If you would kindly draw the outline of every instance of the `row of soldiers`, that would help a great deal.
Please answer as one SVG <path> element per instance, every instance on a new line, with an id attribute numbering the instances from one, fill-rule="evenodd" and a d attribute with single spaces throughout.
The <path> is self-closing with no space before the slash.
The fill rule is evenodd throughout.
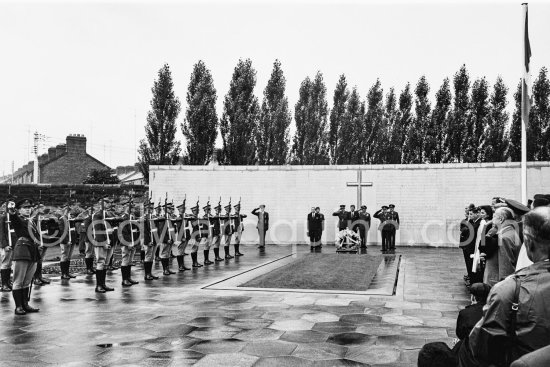
<path id="1" fill-rule="evenodd" d="M 105 283 L 107 266 L 112 260 L 115 247 L 120 246 L 122 255 L 121 270 L 123 287 L 139 283 L 131 277 L 131 268 L 135 253 L 141 249 L 146 281 L 158 279 L 152 272 L 156 252 L 160 258 L 164 275 L 175 274 L 170 265 L 170 257 L 175 251 L 179 272 L 190 269 L 184 265 L 185 250 L 189 245 L 193 268 L 203 267 L 198 260 L 198 250 L 202 246 L 204 254 L 204 265 L 211 265 L 210 248 L 214 253 L 214 261 L 221 261 L 233 258 L 230 253 L 232 238 L 236 256 L 241 256 L 240 241 L 245 215 L 240 213 L 240 202 L 232 207 L 230 203 L 222 209 L 221 200 L 213 209 L 209 203 L 203 207 L 204 215 L 200 216 L 198 203 L 186 213 L 185 201 L 179 206 L 166 202 L 155 207 L 150 201 L 139 207 L 131 199 L 124 203 L 116 202 L 108 197 L 103 197 L 86 209 L 81 208 L 73 199 L 64 207 L 54 211 L 40 203 L 36 204 L 30 199 L 24 199 L 17 202 L 7 201 L 4 207 L 5 211 L 0 217 L 0 244 L 2 291 L 13 291 L 17 315 L 37 310 L 27 306 L 32 282 L 42 285 L 50 282 L 42 276 L 42 261 L 48 248 L 59 244 L 61 248 L 61 279 L 75 278 L 69 271 L 70 260 L 75 247 L 84 244 L 87 274 L 96 274 L 96 292 L 103 293 L 114 290 Z M 219 257 L 222 239 L 225 254 L 225 258 Z M 13 263 L 13 284 L 10 278 Z M 96 269 L 92 268 L 96 257 Z"/>

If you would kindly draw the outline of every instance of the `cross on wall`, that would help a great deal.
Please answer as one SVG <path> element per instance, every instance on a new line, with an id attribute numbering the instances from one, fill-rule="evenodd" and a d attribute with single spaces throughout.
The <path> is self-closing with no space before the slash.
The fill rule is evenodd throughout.
<path id="1" fill-rule="evenodd" d="M 346 186 L 351 187 L 357 187 L 357 204 L 356 208 L 359 210 L 362 204 L 362 187 L 368 187 L 373 186 L 373 182 L 363 182 L 362 179 L 362 171 L 358 169 L 357 174 L 357 181 L 355 182 L 348 182 L 347 181 Z"/>

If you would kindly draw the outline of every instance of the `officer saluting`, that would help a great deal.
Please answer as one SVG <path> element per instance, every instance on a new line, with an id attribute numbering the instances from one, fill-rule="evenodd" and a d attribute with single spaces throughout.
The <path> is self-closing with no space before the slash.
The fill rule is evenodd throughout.
<path id="1" fill-rule="evenodd" d="M 332 214 L 333 216 L 337 216 L 339 219 L 338 223 L 338 227 L 339 231 L 345 230 L 347 227 L 347 219 L 348 215 L 346 211 L 345 210 L 345 205 L 340 205 L 340 209 Z"/>
<path id="2" fill-rule="evenodd" d="M 365 210 L 367 210 L 367 206 L 366 205 L 362 205 L 359 212 L 359 217 L 360 223 L 358 226 L 359 232 L 360 230 L 361 244 L 361 248 L 366 248 L 367 239 L 369 228 L 370 230 L 371 222 L 371 215 Z"/>
<path id="3" fill-rule="evenodd" d="M 15 312 L 16 315 L 24 315 L 30 312 L 37 312 L 40 310 L 29 306 L 30 289 L 33 276 L 40 258 L 40 246 L 39 241 L 40 235 L 37 228 L 30 215 L 33 202 L 29 199 L 23 199 L 17 203 L 16 208 L 20 210 L 17 214 L 11 204 L 10 210 L 10 219 L 17 238 L 13 252 L 14 271 L 13 296 L 16 305 Z"/>
<path id="4" fill-rule="evenodd" d="M 373 217 L 374 217 L 380 220 L 380 224 L 378 228 L 381 232 L 382 242 L 382 253 L 386 253 L 388 251 L 389 247 L 388 243 L 390 228 L 386 226 L 386 222 L 387 212 L 388 206 L 384 205 L 383 205 L 381 209 L 374 213 Z"/>

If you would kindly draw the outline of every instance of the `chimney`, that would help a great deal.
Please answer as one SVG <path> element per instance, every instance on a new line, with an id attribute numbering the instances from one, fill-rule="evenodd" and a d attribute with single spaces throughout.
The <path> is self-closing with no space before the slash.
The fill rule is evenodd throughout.
<path id="1" fill-rule="evenodd" d="M 38 157 L 38 162 L 40 166 L 42 164 L 49 160 L 49 154 L 45 153 L 43 154 Z"/>
<path id="2" fill-rule="evenodd" d="M 86 153 L 86 138 L 84 135 L 80 134 L 72 134 L 68 136 L 67 135 L 66 141 L 68 154 L 73 155 L 75 154 L 80 155 L 85 155 Z"/>
<path id="3" fill-rule="evenodd" d="M 50 147 L 48 150 L 48 160 L 52 160 L 52 159 L 56 158 L 56 148 L 54 147 Z"/>
<path id="4" fill-rule="evenodd" d="M 58 157 L 65 153 L 66 151 L 66 146 L 64 144 L 60 144 L 55 147 L 56 151 L 56 157 Z"/>

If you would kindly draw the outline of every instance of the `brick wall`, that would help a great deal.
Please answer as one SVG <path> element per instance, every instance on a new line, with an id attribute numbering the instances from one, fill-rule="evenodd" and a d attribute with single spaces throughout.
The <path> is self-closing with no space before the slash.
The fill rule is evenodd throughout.
<path id="1" fill-rule="evenodd" d="M 395 204 L 402 223 L 396 241 L 402 245 L 457 246 L 458 224 L 462 218 L 464 206 L 472 202 L 478 205 L 489 204 L 493 195 L 520 199 L 520 163 L 482 164 L 385 165 L 359 166 L 150 166 L 150 186 L 155 201 L 164 200 L 165 193 L 178 204 L 187 193 L 188 208 L 194 205 L 199 196 L 201 209 L 210 195 L 210 202 L 216 205 L 221 195 L 224 206 L 231 196 L 233 204 L 242 198 L 242 212 L 248 215 L 243 242 L 257 242 L 257 234 L 255 230 L 256 217 L 250 218 L 252 209 L 263 203 L 270 214 L 271 224 L 267 242 L 286 243 L 306 242 L 306 217 L 312 206 L 320 206 L 326 218 L 323 242 L 334 242 L 337 220 L 330 214 L 338 208 L 339 204 L 357 204 L 357 188 L 346 187 L 346 182 L 356 182 L 357 170 L 361 169 L 363 181 L 373 182 L 373 186 L 363 188 L 363 201 L 371 215 L 384 204 Z M 528 164 L 528 197 L 537 193 L 550 193 L 550 162 L 537 162 Z M 371 228 L 368 239 L 370 243 L 379 242 L 380 237 L 375 228 Z M 373 218 L 373 225 L 377 226 L 379 222 Z"/>
<path id="2" fill-rule="evenodd" d="M 66 154 L 53 161 L 48 163 L 40 168 L 40 183 L 63 184 L 81 184 L 88 174 L 93 169 L 104 169 L 108 167 L 94 159 L 90 156 L 84 153 L 85 154 Z"/>

